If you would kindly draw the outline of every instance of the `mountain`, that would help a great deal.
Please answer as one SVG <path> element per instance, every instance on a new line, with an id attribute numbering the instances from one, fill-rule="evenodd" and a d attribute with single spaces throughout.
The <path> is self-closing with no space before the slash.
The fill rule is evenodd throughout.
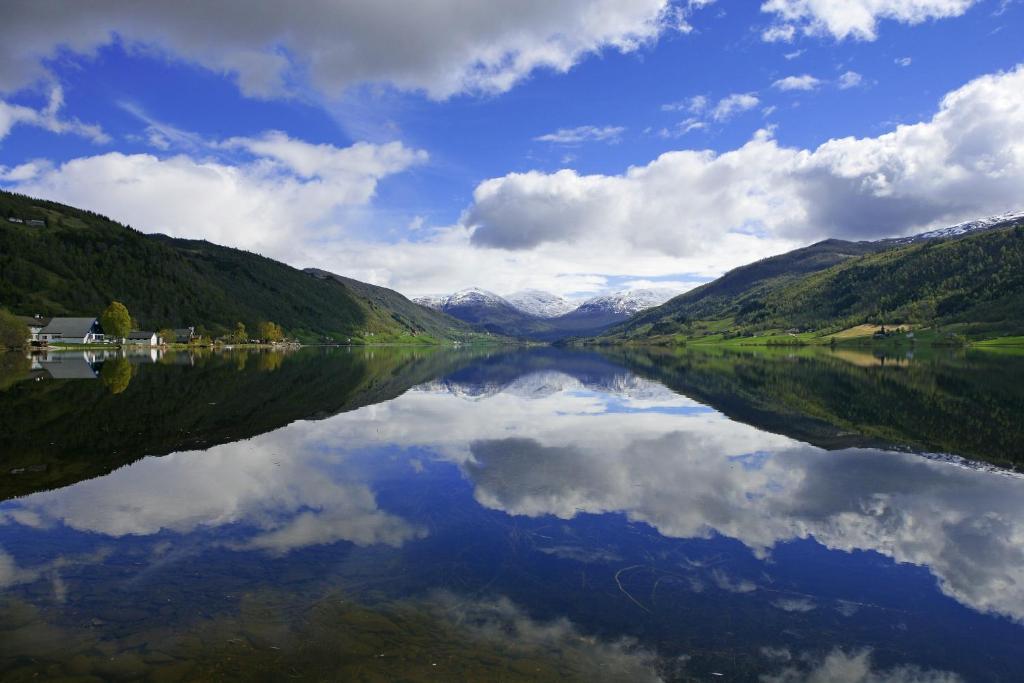
<path id="1" fill-rule="evenodd" d="M 963 236 L 969 233 L 1006 227 L 1021 222 L 1024 218 L 1024 211 L 1016 211 L 974 220 L 904 238 L 898 238 L 891 240 L 883 240 L 882 243 L 891 242 L 899 244 L 906 244 L 934 239 L 942 239 Z"/>
<path id="2" fill-rule="evenodd" d="M 515 337 L 528 337 L 533 332 L 544 327 L 544 320 L 537 316 L 525 313 L 514 306 L 501 296 L 479 288 L 468 288 L 446 296 L 417 298 L 415 302 L 473 325 L 488 332 Z"/>
<path id="3" fill-rule="evenodd" d="M 503 297 L 507 302 L 522 312 L 540 318 L 554 318 L 572 311 L 575 307 L 571 302 L 557 295 L 540 290 L 532 289 L 526 289 Z"/>
<path id="4" fill-rule="evenodd" d="M 606 295 L 594 297 L 585 301 L 575 309 L 576 313 L 595 315 L 608 315 L 629 317 L 639 312 L 662 304 L 678 294 L 677 290 L 660 288 L 658 289 L 648 289 L 626 290 Z"/>
<path id="5" fill-rule="evenodd" d="M 829 240 L 738 268 L 717 279 L 636 316 L 601 335 L 604 341 L 647 340 L 678 340 L 719 335 L 729 337 L 793 330 L 835 332 L 861 324 L 956 325 L 961 333 L 990 336 L 1024 333 L 1024 220 L 1019 214 L 978 221 L 910 238 L 872 242 Z"/>
<path id="6" fill-rule="evenodd" d="M 281 324 L 288 334 L 309 341 L 327 340 L 428 342 L 473 339 L 476 333 L 463 323 L 415 305 L 396 292 L 352 280 L 312 274 L 255 254 L 200 241 L 145 234 L 89 211 L 0 191 L 0 304 L 19 314 L 70 315 L 97 315 L 114 299 L 124 302 L 142 329 L 194 325 L 209 335 L 222 335 L 240 321 L 250 329 L 267 320 Z"/>
<path id="7" fill-rule="evenodd" d="M 340 284 L 364 301 L 372 310 L 388 315 L 408 328 L 444 340 L 454 334 L 458 337 L 471 337 L 478 332 L 470 324 L 446 314 L 414 302 L 394 290 L 366 283 L 316 268 L 308 268 L 303 271 L 320 279 L 331 280 Z"/>
<path id="8" fill-rule="evenodd" d="M 674 294 L 673 290 L 653 289 L 625 291 L 594 297 L 575 307 L 569 302 L 554 295 L 536 290 L 529 290 L 505 297 L 477 288 L 470 288 L 445 296 L 416 298 L 416 302 L 495 333 L 541 341 L 555 341 L 566 337 L 595 335 L 625 320 L 637 312 L 664 302 Z M 556 310 L 567 309 L 564 313 L 554 314 Z"/>

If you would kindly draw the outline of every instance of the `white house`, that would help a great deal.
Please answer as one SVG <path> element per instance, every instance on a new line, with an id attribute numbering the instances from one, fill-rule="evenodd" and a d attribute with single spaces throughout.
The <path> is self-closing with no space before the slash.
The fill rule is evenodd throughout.
<path id="1" fill-rule="evenodd" d="M 66 318 L 54 317 L 43 327 L 39 331 L 37 335 L 38 341 L 46 343 L 81 344 L 104 342 L 104 336 L 97 318 L 93 317 L 87 318 Z"/>
<path id="2" fill-rule="evenodd" d="M 158 346 L 160 342 L 158 335 L 154 332 L 149 331 L 133 330 L 128 335 L 126 339 L 128 344 L 152 346 Z"/>

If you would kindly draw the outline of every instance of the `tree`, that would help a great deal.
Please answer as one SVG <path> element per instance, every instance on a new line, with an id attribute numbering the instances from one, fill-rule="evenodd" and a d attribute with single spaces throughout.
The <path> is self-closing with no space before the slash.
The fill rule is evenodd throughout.
<path id="1" fill-rule="evenodd" d="M 280 326 L 272 322 L 267 321 L 260 323 L 257 329 L 257 337 L 261 340 L 267 342 L 278 342 L 284 340 L 284 331 Z"/>
<path id="2" fill-rule="evenodd" d="M 22 321 L 5 309 L 0 309 L 0 353 L 5 348 L 21 348 L 25 346 L 29 343 L 30 335 L 29 329 Z"/>
<path id="3" fill-rule="evenodd" d="M 177 338 L 176 334 L 173 329 L 165 328 L 158 331 L 158 336 L 163 344 L 170 344 L 175 343 Z"/>
<path id="4" fill-rule="evenodd" d="M 245 325 L 241 322 L 237 322 L 234 331 L 231 336 L 231 340 L 235 343 L 244 343 L 249 339 Z"/>
<path id="5" fill-rule="evenodd" d="M 103 312 L 100 317 L 100 322 L 105 335 L 121 339 L 126 338 L 131 331 L 132 327 L 132 320 L 127 308 L 121 303 L 117 301 L 113 301 Z"/>

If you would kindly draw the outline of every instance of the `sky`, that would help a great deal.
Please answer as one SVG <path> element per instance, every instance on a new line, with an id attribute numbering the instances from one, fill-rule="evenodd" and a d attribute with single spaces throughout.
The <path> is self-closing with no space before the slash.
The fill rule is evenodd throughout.
<path id="1" fill-rule="evenodd" d="M 0 187 L 97 211 L 145 232 L 201 239 L 256 252 L 301 267 L 318 267 L 417 296 L 479 286 L 502 294 L 533 287 L 572 298 L 641 287 L 691 288 L 734 267 L 831 237 L 855 240 L 903 235 L 1024 207 L 1024 3 L 1020 0 L 610 0 L 313 0 L 297 5 L 261 0 L 224 0 L 214 3 L 6 0 L 0 30 Z"/>

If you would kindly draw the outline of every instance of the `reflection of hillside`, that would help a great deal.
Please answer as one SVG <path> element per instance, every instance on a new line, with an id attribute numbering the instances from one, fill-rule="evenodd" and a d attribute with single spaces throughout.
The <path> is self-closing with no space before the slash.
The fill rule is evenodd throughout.
<path id="1" fill-rule="evenodd" d="M 1024 466 L 1024 396 L 1018 385 L 1024 374 L 1024 359 L 980 355 L 940 361 L 865 362 L 863 357 L 852 359 L 827 352 L 783 355 L 716 350 L 674 352 L 651 349 L 608 350 L 604 355 L 685 395 L 708 404 L 732 418 L 826 448 L 840 448 L 871 445 L 951 453 L 1004 465 Z"/>
<path id="2" fill-rule="evenodd" d="M 267 361 L 259 353 L 181 354 L 157 363 L 136 364 L 107 371 L 108 382 L 52 379 L 16 382 L 0 394 L 0 434 L 5 435 L 0 451 L 0 499 L 64 485 L 103 474 L 147 455 L 160 455 L 175 451 L 207 448 L 216 444 L 246 439 L 301 419 L 317 419 L 393 398 L 422 382 L 456 369 L 480 353 L 397 348 L 372 350 L 312 349 Z M 19 378 L 27 376 L 27 361 L 9 364 Z M 112 363 L 129 364 L 124 358 L 103 362 L 104 369 Z"/>

